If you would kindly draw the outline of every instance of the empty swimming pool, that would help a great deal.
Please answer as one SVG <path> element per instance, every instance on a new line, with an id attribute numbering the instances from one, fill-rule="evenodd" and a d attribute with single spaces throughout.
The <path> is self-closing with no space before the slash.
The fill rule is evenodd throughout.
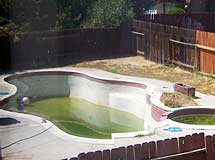
<path id="1" fill-rule="evenodd" d="M 9 101 L 6 105 L 7 109 L 14 111 L 17 111 L 17 106 L 20 98 L 25 96 L 30 98 L 31 104 L 25 107 L 26 113 L 38 116 L 51 121 L 59 128 L 64 131 L 75 136 L 100 139 L 110 139 L 113 133 L 122 133 L 144 131 L 145 126 L 144 121 L 145 116 L 149 115 L 150 107 L 147 107 L 146 98 L 146 90 L 147 86 L 143 84 L 132 82 L 120 81 L 103 79 L 76 72 L 63 72 L 54 71 L 50 72 L 37 72 L 14 75 L 7 78 L 5 80 L 16 86 L 17 90 L 15 96 L 11 97 Z"/>

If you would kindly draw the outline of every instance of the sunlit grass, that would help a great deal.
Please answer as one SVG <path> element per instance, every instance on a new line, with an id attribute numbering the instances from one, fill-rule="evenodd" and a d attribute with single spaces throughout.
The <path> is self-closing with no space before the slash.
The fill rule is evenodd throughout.
<path id="1" fill-rule="evenodd" d="M 111 72 L 125 75 L 141 77 L 148 78 L 152 78 L 166 81 L 183 83 L 189 85 L 190 85 L 196 88 L 196 90 L 202 93 L 213 95 L 215 95 L 215 79 L 212 77 L 207 77 L 199 74 L 193 73 L 188 72 L 181 69 L 172 65 L 170 66 L 160 65 L 144 59 L 144 57 L 140 56 L 134 56 L 136 57 L 132 57 L 113 59 L 90 61 L 84 62 L 74 65 L 71 66 L 74 67 L 83 67 L 94 68 L 103 70 Z"/>

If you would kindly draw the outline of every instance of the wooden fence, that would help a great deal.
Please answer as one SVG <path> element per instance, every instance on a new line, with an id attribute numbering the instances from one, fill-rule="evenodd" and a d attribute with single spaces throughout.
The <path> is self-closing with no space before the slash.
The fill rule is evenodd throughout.
<path id="1" fill-rule="evenodd" d="M 34 69 L 39 68 L 61 66 L 81 61 L 102 58 L 110 58 L 130 55 L 141 54 L 145 56 L 145 58 L 158 63 L 165 64 L 174 64 L 190 71 L 199 71 L 209 73 L 215 73 L 215 33 L 211 33 L 207 32 L 189 29 L 149 22 L 145 21 L 133 20 L 132 28 L 126 25 L 116 29 L 75 29 L 60 31 L 51 31 L 28 33 L 19 34 L 11 36 L 0 36 L 0 50 L 1 54 L 0 59 L 0 70 L 11 69 L 19 70 L 22 69 Z"/>
<path id="2" fill-rule="evenodd" d="M 215 33 L 211 33 L 207 32 L 197 31 L 196 34 L 197 44 L 199 44 L 199 48 L 198 46 L 200 57 L 200 69 L 198 69 L 202 72 L 209 73 L 215 73 Z"/>
<path id="3" fill-rule="evenodd" d="M 100 151 L 84 153 L 79 154 L 78 157 L 72 158 L 69 160 L 149 160 L 147 159 L 156 160 L 193 160 L 214 160 L 215 154 L 215 136 L 207 136 L 205 137 L 203 133 L 197 134 L 196 133 L 192 135 L 188 135 L 184 137 L 168 139 L 156 142 L 154 141 L 147 143 L 132 145 L 125 147 L 116 148 L 109 150 Z"/>
<path id="4" fill-rule="evenodd" d="M 7 70 L 9 68 L 10 64 L 10 55 L 8 51 L 10 51 L 10 43 L 9 36 L 6 34 L 0 34 L 0 74 L 2 70 Z"/>
<path id="5" fill-rule="evenodd" d="M 2 46 L 0 51 L 2 60 L 0 58 L 0 68 L 6 66 L 11 69 L 15 70 L 26 69 L 34 69 L 39 68 L 60 66 L 70 64 L 84 60 L 96 59 L 101 58 L 110 58 L 123 56 L 131 54 L 130 47 L 131 34 L 128 32 L 129 28 L 129 25 L 125 25 L 120 28 L 106 28 L 84 29 L 74 29 L 59 31 L 50 31 L 38 32 L 26 33 L 18 34 L 6 37 L 0 37 L 0 42 L 4 42 L 6 48 Z M 4 63 L 6 58 L 2 56 L 2 53 L 6 53 L 5 54 L 10 61 L 6 64 Z"/>
<path id="6" fill-rule="evenodd" d="M 131 32 L 135 35 L 136 39 L 136 47 L 137 53 L 142 54 L 144 54 L 145 58 L 153 61 L 159 63 L 164 64 L 169 63 L 173 63 L 192 70 L 194 69 L 195 63 L 199 63 L 195 60 L 196 52 L 195 47 L 194 47 L 190 45 L 182 46 L 182 44 L 176 42 L 184 41 L 182 42 L 191 43 L 195 43 L 196 41 L 196 34 L 195 30 L 186 29 L 177 27 L 151 23 L 142 21 L 134 20 L 133 23 L 133 32 Z M 141 33 L 142 35 L 139 34 Z"/>
<path id="7" fill-rule="evenodd" d="M 200 30 L 208 32 L 215 32 L 215 13 L 213 12 L 209 13 L 196 13 L 178 14 L 174 15 L 166 14 L 158 14 L 153 16 L 149 15 L 139 15 L 136 19 L 149 22 L 158 23 L 166 25 L 171 25 L 182 28 L 187 28 L 191 29 Z"/>
<path id="8" fill-rule="evenodd" d="M 198 71 L 210 73 L 215 73 L 215 33 L 212 33 L 195 30 L 166 25 L 148 22 L 135 20 L 133 22 L 133 28 L 132 33 L 134 37 L 135 45 L 136 43 L 135 49 L 138 54 L 142 54 L 145 58 L 157 63 L 166 64 L 172 63 L 185 69 L 192 71 Z"/>

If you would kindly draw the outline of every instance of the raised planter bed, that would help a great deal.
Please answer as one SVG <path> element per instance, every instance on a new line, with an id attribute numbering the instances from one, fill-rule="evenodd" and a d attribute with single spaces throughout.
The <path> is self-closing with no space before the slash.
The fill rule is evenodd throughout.
<path id="1" fill-rule="evenodd" d="M 183 83 L 176 83 L 174 86 L 174 91 L 180 93 L 184 94 L 191 97 L 195 97 L 195 88 L 191 86 L 182 84 Z"/>

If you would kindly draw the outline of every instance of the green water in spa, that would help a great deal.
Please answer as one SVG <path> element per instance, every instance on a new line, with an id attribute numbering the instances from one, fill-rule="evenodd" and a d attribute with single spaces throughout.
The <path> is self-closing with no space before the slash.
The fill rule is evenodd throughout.
<path id="1" fill-rule="evenodd" d="M 42 117 L 51 121 L 60 128 L 66 132 L 70 134 L 83 137 L 103 139 L 111 139 L 111 133 L 118 133 L 129 132 L 140 131 L 144 130 L 144 121 L 132 114 L 107 107 L 99 105 L 96 105 L 92 103 L 82 99 L 65 97 L 58 98 L 51 98 L 38 101 L 35 102 L 25 108 L 28 113 Z"/>
<path id="2" fill-rule="evenodd" d="M 188 124 L 203 125 L 215 125 L 215 115 L 190 115 L 186 116 L 181 116 L 172 118 L 172 120 L 176 121 L 177 122 Z"/>

